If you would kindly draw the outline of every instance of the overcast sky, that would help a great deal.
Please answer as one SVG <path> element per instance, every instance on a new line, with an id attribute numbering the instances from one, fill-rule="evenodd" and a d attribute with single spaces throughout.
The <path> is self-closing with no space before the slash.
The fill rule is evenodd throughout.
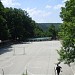
<path id="1" fill-rule="evenodd" d="M 67 0 L 1 0 L 4 6 L 7 7 L 20 8 L 27 11 L 29 14 L 31 18 L 32 16 L 32 19 L 36 21 L 38 23 L 61 23 L 62 21 L 60 17 L 60 15 L 61 7 L 64 6 L 64 2 Z"/>

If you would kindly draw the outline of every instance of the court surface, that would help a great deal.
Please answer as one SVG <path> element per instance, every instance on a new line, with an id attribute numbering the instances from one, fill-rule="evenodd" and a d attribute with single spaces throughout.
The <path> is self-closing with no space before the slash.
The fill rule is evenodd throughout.
<path id="1" fill-rule="evenodd" d="M 23 75 L 21 74 L 26 73 L 26 69 L 28 74 L 29 75 L 55 75 L 55 71 L 54 68 L 58 62 L 59 55 L 57 54 L 57 50 L 61 50 L 60 49 L 61 46 L 60 41 L 44 41 L 40 42 L 32 42 L 20 44 L 16 44 L 11 46 L 11 47 L 3 49 L 3 50 L 7 52 L 3 52 L 0 56 L 0 74 L 2 75 L 4 72 L 4 75 Z M 62 67 L 62 71 L 60 75 L 73 75 L 72 71 L 69 66 L 64 64 L 65 63 L 61 63 L 60 66 Z M 1 48 L 0 50 L 2 50 Z"/>

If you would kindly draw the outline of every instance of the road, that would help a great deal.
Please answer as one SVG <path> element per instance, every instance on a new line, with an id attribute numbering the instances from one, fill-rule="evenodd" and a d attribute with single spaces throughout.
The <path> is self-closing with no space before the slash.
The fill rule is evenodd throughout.
<path id="1" fill-rule="evenodd" d="M 11 47 L 4 49 L 8 51 L 0 55 L 0 74 L 2 75 L 3 71 L 4 73 L 4 75 L 23 75 L 21 74 L 26 73 L 26 69 L 28 74 L 29 75 L 55 75 L 54 67 L 57 65 L 55 64 L 59 62 L 58 61 L 59 55 L 57 54 L 57 50 L 60 50 L 61 45 L 59 41 L 44 41 L 40 42 L 34 42 L 19 44 L 12 45 Z M 60 65 L 61 67 L 62 65 L 62 71 L 60 75 L 73 75 L 73 73 L 70 67 L 62 62 Z"/>

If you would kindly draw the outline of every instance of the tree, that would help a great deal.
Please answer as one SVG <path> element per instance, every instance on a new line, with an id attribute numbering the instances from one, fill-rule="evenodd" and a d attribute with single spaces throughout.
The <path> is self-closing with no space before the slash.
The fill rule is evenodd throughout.
<path id="1" fill-rule="evenodd" d="M 3 7 L 1 0 L 0 2 L 0 40 L 8 40 L 9 36 L 9 32 L 6 22 L 7 22 L 5 18 L 5 13 L 4 9 L 5 11 L 4 5 Z"/>
<path id="2" fill-rule="evenodd" d="M 34 37 L 44 37 L 44 32 L 37 24 L 34 29 Z"/>
<path id="3" fill-rule="evenodd" d="M 60 55 L 60 59 L 61 61 L 65 61 L 66 64 L 71 64 L 69 63 L 74 62 L 75 56 L 75 0 L 70 0 L 65 2 L 65 7 L 62 7 L 62 9 L 60 13 L 60 17 L 62 18 L 63 22 L 61 26 L 61 28 L 59 34 L 60 37 L 62 41 L 62 47 L 60 51 L 58 51 L 59 55 Z"/>
<path id="4" fill-rule="evenodd" d="M 54 25 L 51 25 L 48 29 L 48 36 L 52 38 L 50 39 L 56 39 L 56 35 L 57 37 L 56 33 L 57 35 L 56 29 Z"/>
<path id="5" fill-rule="evenodd" d="M 29 16 L 27 12 L 21 9 L 13 8 L 6 8 L 5 11 L 6 11 L 6 15 L 7 25 L 9 29 L 10 34 L 11 34 L 10 38 L 14 40 L 18 40 L 16 39 L 21 40 L 25 40 L 27 38 L 33 37 L 34 35 L 34 27 L 35 23 Z"/>

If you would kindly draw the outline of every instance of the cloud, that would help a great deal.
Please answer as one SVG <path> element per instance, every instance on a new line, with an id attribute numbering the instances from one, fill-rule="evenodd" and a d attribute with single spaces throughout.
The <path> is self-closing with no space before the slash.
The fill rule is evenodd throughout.
<path id="1" fill-rule="evenodd" d="M 65 1 L 70 1 L 68 0 L 63 0 L 62 3 L 67 2 Z"/>
<path id="2" fill-rule="evenodd" d="M 43 10 L 39 10 L 36 8 L 31 8 L 33 9 L 27 8 L 26 10 L 30 15 L 31 16 L 43 16 L 43 17 L 47 16 L 51 14 L 51 12 L 48 12 Z"/>
<path id="3" fill-rule="evenodd" d="M 60 8 L 65 6 L 65 4 L 57 4 L 59 5 L 55 5 L 54 8 L 55 9 L 60 9 Z"/>
<path id="4" fill-rule="evenodd" d="M 29 13 L 30 17 L 33 17 L 31 18 L 37 22 L 44 21 L 45 19 L 46 18 L 52 14 L 50 11 L 38 10 L 40 9 L 34 8 L 26 8 L 28 9 L 24 9 Z"/>
<path id="5" fill-rule="evenodd" d="M 3 5 L 6 7 L 11 7 L 20 6 L 20 3 L 16 2 L 16 0 L 2 0 Z"/>
<path id="6" fill-rule="evenodd" d="M 61 7 L 65 7 L 65 2 L 70 0 L 63 0 L 62 3 L 54 6 L 54 9 L 60 9 Z"/>
<path id="7" fill-rule="evenodd" d="M 65 2 L 70 0 L 62 0 L 62 3 L 54 6 L 54 9 L 60 9 L 61 7 L 65 7 Z"/>
<path id="8" fill-rule="evenodd" d="M 45 8 L 51 8 L 53 6 L 48 5 L 47 4 Z"/>

